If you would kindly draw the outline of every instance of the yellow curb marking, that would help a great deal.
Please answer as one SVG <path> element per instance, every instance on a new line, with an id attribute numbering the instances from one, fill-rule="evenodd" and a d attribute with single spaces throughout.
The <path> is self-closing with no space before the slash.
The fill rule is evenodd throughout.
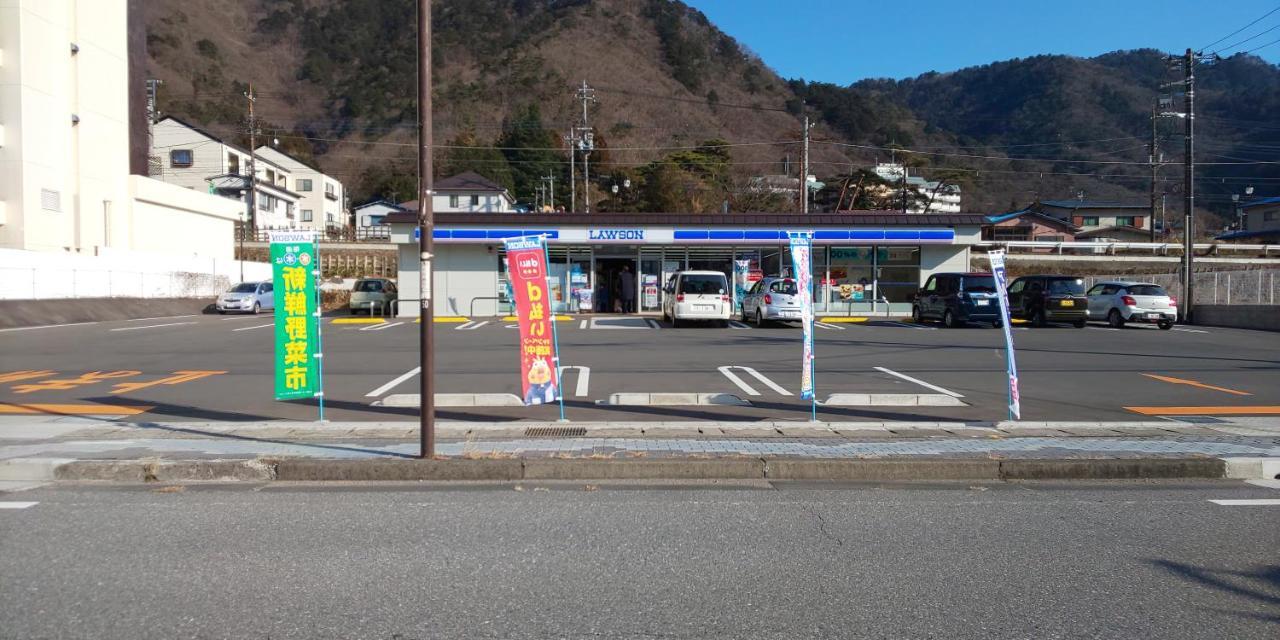
<path id="1" fill-rule="evenodd" d="M 863 317 L 826 316 L 828 317 L 823 317 L 818 320 L 819 322 L 840 324 L 841 323 L 866 323 L 870 318 Z"/>
<path id="2" fill-rule="evenodd" d="M 331 321 L 334 324 L 379 324 L 387 322 L 382 318 L 336 318 Z"/>
<path id="3" fill-rule="evenodd" d="M 22 414 L 27 415 L 36 414 L 75 415 L 135 415 L 143 413 L 153 408 L 152 406 L 139 406 L 88 404 L 18 404 L 0 403 L 0 414 Z"/>
<path id="4" fill-rule="evenodd" d="M 1221 387 L 1211 385 L 1192 380 L 1146 373 L 1141 374 L 1150 378 L 1173 384 L 1190 386 L 1210 390 L 1218 391 L 1231 394 L 1243 396 L 1248 396 L 1253 394 L 1247 392 Z"/>

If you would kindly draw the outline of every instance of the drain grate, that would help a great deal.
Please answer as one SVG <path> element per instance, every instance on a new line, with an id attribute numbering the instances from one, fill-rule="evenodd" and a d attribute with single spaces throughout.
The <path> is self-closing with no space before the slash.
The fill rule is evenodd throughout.
<path id="1" fill-rule="evenodd" d="M 582 437 L 586 436 L 586 427 L 528 427 L 524 433 L 525 437 L 532 438 L 553 438 Z"/>
<path id="2" fill-rule="evenodd" d="M 1180 422 L 1192 424 L 1226 424 L 1228 421 L 1209 416 L 1164 416 L 1167 420 L 1175 422 Z"/>

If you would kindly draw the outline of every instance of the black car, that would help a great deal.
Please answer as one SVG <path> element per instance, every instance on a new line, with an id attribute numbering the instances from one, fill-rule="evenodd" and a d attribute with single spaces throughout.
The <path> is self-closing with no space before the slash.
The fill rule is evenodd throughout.
<path id="1" fill-rule="evenodd" d="M 923 288 L 919 290 L 913 301 L 912 316 L 914 321 L 938 320 L 948 327 L 961 327 L 967 322 L 985 322 L 1000 328 L 1002 322 L 994 276 L 990 273 L 938 273 L 930 276 Z"/>
<path id="2" fill-rule="evenodd" d="M 1035 275 L 1019 277 L 1008 286 L 1008 297 L 1011 317 L 1030 321 L 1035 326 L 1044 326 L 1049 322 L 1068 322 L 1079 328 L 1085 328 L 1088 318 L 1088 302 L 1082 278 L 1063 275 Z"/>

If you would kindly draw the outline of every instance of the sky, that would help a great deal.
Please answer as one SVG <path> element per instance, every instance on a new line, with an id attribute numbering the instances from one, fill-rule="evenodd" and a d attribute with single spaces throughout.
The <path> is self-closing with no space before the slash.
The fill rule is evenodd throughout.
<path id="1" fill-rule="evenodd" d="M 1007 59 L 1043 54 L 1062 54 L 1089 57 L 1117 50 L 1148 48 L 1181 53 L 1188 47 L 1227 54 L 1257 47 L 1280 39 L 1280 11 L 1276 11 L 1245 30 L 1211 46 L 1215 41 L 1280 7 L 1279 0 L 864 0 L 684 0 L 704 13 L 714 24 L 753 51 L 784 78 L 847 84 L 866 78 L 906 78 L 932 71 L 945 72 Z M 1280 41 L 1254 52 L 1269 62 L 1280 65 Z M 1225 48 L 1261 32 L 1266 32 L 1234 48 Z"/>

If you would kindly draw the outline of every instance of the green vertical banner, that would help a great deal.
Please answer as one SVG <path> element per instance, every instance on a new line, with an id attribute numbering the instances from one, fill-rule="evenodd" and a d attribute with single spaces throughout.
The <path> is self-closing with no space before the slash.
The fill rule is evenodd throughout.
<path id="1" fill-rule="evenodd" d="M 314 233 L 310 231 L 270 232 L 270 246 L 275 302 L 275 341 L 274 345 L 275 373 L 274 395 L 276 400 L 286 400 L 319 397 L 321 388 L 318 355 L 320 351 L 319 318 L 317 311 L 316 272 L 319 268 Z"/>

